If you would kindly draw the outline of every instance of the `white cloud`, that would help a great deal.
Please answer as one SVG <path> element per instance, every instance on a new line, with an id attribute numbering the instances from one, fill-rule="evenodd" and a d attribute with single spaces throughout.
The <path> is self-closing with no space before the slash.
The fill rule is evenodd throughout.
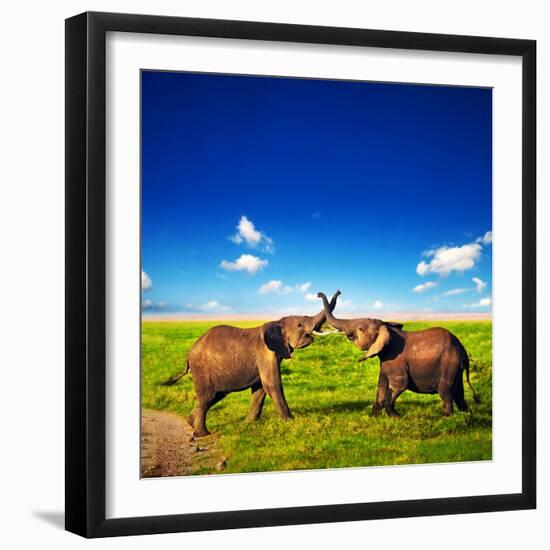
<path id="1" fill-rule="evenodd" d="M 260 243 L 262 236 L 261 232 L 256 230 L 254 225 L 246 216 L 242 216 L 237 226 L 237 233 L 231 238 L 235 243 L 239 244 L 245 241 L 248 245 L 256 246 Z"/>
<path id="2" fill-rule="evenodd" d="M 311 286 L 311 282 L 307 282 L 305 283 L 296 285 L 296 290 L 302 293 L 306 293 L 309 289 Z"/>
<path id="3" fill-rule="evenodd" d="M 492 235 L 492 231 L 488 231 L 482 236 L 477 238 L 475 242 L 478 243 L 482 243 L 480 244 L 487 245 L 492 244 L 492 239 L 493 239 Z"/>
<path id="4" fill-rule="evenodd" d="M 274 294 L 285 295 L 293 292 L 292 288 L 288 286 L 284 286 L 282 280 L 272 280 L 268 282 L 261 285 L 258 291 L 261 294 Z"/>
<path id="5" fill-rule="evenodd" d="M 425 261 L 421 261 L 417 266 L 416 270 L 417 274 L 421 275 L 422 276 L 429 272 L 430 269 L 429 266 Z"/>
<path id="6" fill-rule="evenodd" d="M 420 293 L 424 292 L 436 286 L 436 283 L 432 281 L 429 281 L 423 284 L 420 284 L 416 286 L 412 289 L 413 292 Z"/>
<path id="7" fill-rule="evenodd" d="M 196 307 L 197 310 L 205 312 L 226 311 L 230 309 L 229 307 L 221 304 L 217 300 L 212 300 L 207 302 Z"/>
<path id="8" fill-rule="evenodd" d="M 304 294 L 308 291 L 311 286 L 311 282 L 308 282 L 300 284 L 296 284 L 294 288 L 290 286 L 286 285 L 285 286 L 281 280 L 271 280 L 259 287 L 258 292 L 261 294 L 275 294 L 284 295 L 292 293 L 295 291 Z M 314 300 L 310 301 L 317 301 L 317 296 L 312 294 L 308 296 L 314 296 Z M 310 297 L 305 299 L 310 300 Z"/>
<path id="9" fill-rule="evenodd" d="M 152 282 L 151 278 L 147 275 L 147 273 L 142 270 L 141 277 L 141 283 L 142 289 L 143 291 L 148 290 L 153 287 L 152 286 Z"/>
<path id="10" fill-rule="evenodd" d="M 422 276 L 428 273 L 436 273 L 445 276 L 453 271 L 462 272 L 471 269 L 480 258 L 482 248 L 480 244 L 476 243 L 471 243 L 456 247 L 450 247 L 444 246 L 434 250 L 427 251 L 426 255 L 432 257 L 429 263 L 422 261 L 417 265 L 417 273 Z"/>
<path id="11" fill-rule="evenodd" d="M 478 291 L 476 292 L 480 293 L 487 287 L 487 283 L 477 277 L 473 277 L 472 280 L 476 286 L 471 288 L 458 288 L 447 291 L 443 293 L 443 296 L 450 296 L 459 295 L 464 293 Z"/>
<path id="12" fill-rule="evenodd" d="M 459 295 L 467 292 L 471 292 L 472 289 L 466 288 L 457 288 L 445 292 L 444 291 L 443 296 L 450 296 Z"/>
<path id="13" fill-rule="evenodd" d="M 167 305 L 167 303 L 162 301 L 160 302 L 153 302 L 153 301 L 149 299 L 144 299 L 146 300 L 142 300 L 142 310 L 160 310 L 164 309 Z"/>
<path id="14" fill-rule="evenodd" d="M 375 300 L 373 304 L 373 308 L 376 309 L 382 309 L 383 307 L 383 302 L 379 300 Z"/>
<path id="15" fill-rule="evenodd" d="M 476 277 L 473 277 L 472 280 L 475 283 L 477 292 L 479 293 L 483 291 L 487 286 L 487 283 Z"/>
<path id="16" fill-rule="evenodd" d="M 262 259 L 252 255 L 246 254 L 242 254 L 238 259 L 233 262 L 222 260 L 220 267 L 229 271 L 246 271 L 253 275 L 268 265 L 268 260 Z"/>
<path id="17" fill-rule="evenodd" d="M 493 299 L 485 297 L 487 298 L 481 298 L 478 302 L 470 304 L 466 304 L 461 307 L 468 308 L 487 307 L 491 305 L 492 304 L 492 300 Z"/>
<path id="18" fill-rule="evenodd" d="M 237 226 L 237 233 L 229 238 L 235 243 L 240 244 L 244 242 L 249 248 L 260 248 L 265 252 L 270 253 L 274 253 L 274 249 L 273 240 L 264 233 L 256 229 L 253 222 L 243 215 L 241 217 Z"/>

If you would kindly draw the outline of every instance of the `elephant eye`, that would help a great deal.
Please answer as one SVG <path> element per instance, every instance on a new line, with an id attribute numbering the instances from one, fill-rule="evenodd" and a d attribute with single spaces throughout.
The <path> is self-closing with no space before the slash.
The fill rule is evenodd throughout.
<path id="1" fill-rule="evenodd" d="M 349 340 L 353 340 L 355 335 L 353 334 L 355 333 L 349 333 L 348 332 L 347 337 Z"/>

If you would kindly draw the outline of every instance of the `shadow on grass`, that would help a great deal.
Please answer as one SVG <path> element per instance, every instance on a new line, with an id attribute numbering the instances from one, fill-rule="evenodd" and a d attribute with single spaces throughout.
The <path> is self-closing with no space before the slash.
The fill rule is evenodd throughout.
<path id="1" fill-rule="evenodd" d="M 354 401 L 345 401 L 322 405 L 322 404 L 314 406 L 302 408 L 295 407 L 295 411 L 303 414 L 324 412 L 328 413 L 333 412 L 340 413 L 359 411 L 371 412 L 374 400 L 356 400 Z M 408 400 L 404 399 L 403 401 L 397 401 L 395 405 L 396 410 L 403 416 L 410 415 L 414 415 L 421 413 L 430 412 L 432 409 L 441 413 L 442 409 L 441 404 L 430 401 L 423 402 L 415 400 Z M 386 415 L 385 411 L 382 409 L 380 415 Z"/>
<path id="2" fill-rule="evenodd" d="M 324 412 L 330 413 L 331 412 L 340 412 L 365 411 L 370 411 L 373 401 L 362 400 L 360 401 L 347 401 L 325 405 L 320 405 L 302 408 L 295 407 L 296 412 L 303 413 L 301 414 Z"/>

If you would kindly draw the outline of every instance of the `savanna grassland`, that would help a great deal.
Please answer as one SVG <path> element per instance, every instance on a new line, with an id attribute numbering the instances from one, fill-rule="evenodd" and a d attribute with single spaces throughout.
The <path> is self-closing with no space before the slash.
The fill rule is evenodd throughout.
<path id="1" fill-rule="evenodd" d="M 420 395 L 407 391 L 396 401 L 396 408 L 403 416 L 397 420 L 384 415 L 374 418 L 369 415 L 376 391 L 379 360 L 374 358 L 358 364 L 361 352 L 339 334 L 317 337 L 310 347 L 295 351 L 292 359 L 283 361 L 281 370 L 285 393 L 295 419 L 285 422 L 280 421 L 271 401 L 267 397 L 261 419 L 255 423 L 243 423 L 250 404 L 250 390 L 230 394 L 209 411 L 207 419 L 209 430 L 217 435 L 215 444 L 226 459 L 224 473 L 368 466 L 484 460 L 492 459 L 492 321 L 450 321 L 418 322 L 405 322 L 405 331 L 437 326 L 448 328 L 462 341 L 470 356 L 471 380 L 482 401 L 474 404 L 472 394 L 466 384 L 465 395 L 470 411 L 444 417 L 439 395 Z M 219 322 L 173 321 L 167 322 L 142 322 L 142 404 L 144 408 L 172 412 L 185 417 L 190 413 L 195 403 L 193 383 L 190 373 L 173 386 L 160 386 L 161 382 L 183 369 L 187 352 L 199 336 Z M 213 465 L 199 461 L 191 472 L 196 474 L 217 473 Z M 237 321 L 225 323 L 243 327 L 258 326 L 262 321 Z"/>

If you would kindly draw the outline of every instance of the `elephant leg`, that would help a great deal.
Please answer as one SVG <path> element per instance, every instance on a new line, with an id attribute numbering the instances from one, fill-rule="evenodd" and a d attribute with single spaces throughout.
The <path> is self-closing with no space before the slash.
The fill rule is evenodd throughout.
<path id="1" fill-rule="evenodd" d="M 456 404 L 459 411 L 464 412 L 468 411 L 468 406 L 465 400 L 464 395 L 464 391 L 462 387 L 461 389 L 462 391 L 455 390 L 453 394 L 453 399 Z"/>
<path id="2" fill-rule="evenodd" d="M 194 430 L 195 424 L 195 415 L 197 408 L 196 410 L 196 406 L 192 411 L 190 415 L 186 419 L 191 428 L 193 428 Z"/>
<path id="3" fill-rule="evenodd" d="M 278 365 L 274 365 L 269 368 L 262 371 L 260 375 L 262 386 L 273 402 L 281 419 L 285 420 L 286 419 L 292 418 L 290 410 L 285 397 L 278 367 Z"/>
<path id="4" fill-rule="evenodd" d="M 209 409 L 216 403 L 225 397 L 227 393 L 218 392 L 207 398 L 199 398 L 199 403 L 195 408 L 191 416 L 193 417 L 194 437 L 202 437 L 210 434 L 206 426 L 206 415 Z"/>
<path id="5" fill-rule="evenodd" d="M 446 416 L 450 416 L 453 412 L 453 397 L 451 388 L 445 387 L 439 389 L 439 394 L 442 400 L 443 404 L 443 414 Z"/>
<path id="6" fill-rule="evenodd" d="M 261 414 L 263 407 L 266 395 L 266 393 L 261 383 L 257 383 L 251 387 L 252 395 L 252 399 L 251 406 L 249 412 L 247 416 L 247 421 L 254 421 L 258 420 Z"/>
<path id="7" fill-rule="evenodd" d="M 456 404 L 458 409 L 463 412 L 468 410 L 468 406 L 465 400 L 464 395 L 464 389 L 462 377 L 462 371 L 460 370 L 458 371 L 453 390 L 452 395 L 453 399 Z"/>
<path id="8" fill-rule="evenodd" d="M 399 417 L 400 415 L 395 409 L 395 402 L 398 397 L 407 389 L 408 381 L 408 376 L 402 376 L 389 379 L 389 386 L 386 392 L 384 403 L 385 408 L 388 416 L 393 417 Z"/>
<path id="9" fill-rule="evenodd" d="M 269 386 L 264 388 L 266 392 L 270 397 L 274 403 L 280 418 L 284 420 L 292 418 L 292 416 L 283 391 L 282 384 L 280 384 L 273 386 Z"/>
<path id="10" fill-rule="evenodd" d="M 385 397 L 388 390 L 388 380 L 386 376 L 381 373 L 379 375 L 377 391 L 375 401 L 372 408 L 372 416 L 379 416 L 381 411 L 384 406 Z"/>
<path id="11" fill-rule="evenodd" d="M 400 417 L 401 415 L 396 411 L 395 406 L 395 402 L 396 400 L 406 388 L 402 388 L 394 389 L 389 388 L 388 393 L 387 391 L 386 398 L 384 404 L 388 416 L 393 417 Z"/>
<path id="12" fill-rule="evenodd" d="M 455 402 L 459 411 L 464 412 L 468 411 L 468 406 L 465 400 L 463 395 L 461 396 L 456 396 L 454 399 Z"/>

